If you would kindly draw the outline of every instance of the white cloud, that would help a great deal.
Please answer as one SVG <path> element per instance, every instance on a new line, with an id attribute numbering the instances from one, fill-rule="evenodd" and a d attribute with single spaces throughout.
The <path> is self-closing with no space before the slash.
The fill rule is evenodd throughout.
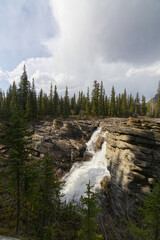
<path id="1" fill-rule="evenodd" d="M 10 83 L 14 80 L 18 81 L 22 73 L 24 62 L 26 65 L 28 75 L 30 79 L 34 77 L 38 89 L 43 88 L 47 93 L 51 82 L 57 85 L 59 91 L 63 91 L 67 85 L 71 93 L 74 91 L 86 90 L 88 86 L 92 86 L 93 80 L 103 81 L 106 89 L 106 93 L 109 94 L 113 84 L 118 92 L 122 92 L 125 87 L 129 93 L 131 91 L 134 95 L 137 91 L 147 96 L 153 95 L 156 91 L 160 73 L 160 64 L 157 57 L 160 50 L 158 40 L 160 38 L 159 34 L 155 37 L 146 38 L 153 34 L 155 36 L 157 29 L 157 25 L 159 28 L 159 15 L 156 9 L 160 9 L 160 5 L 155 1 L 143 0 L 127 1 L 92 0 L 92 2 L 88 0 L 50 0 L 50 6 L 52 10 L 54 20 L 56 20 L 58 28 L 55 37 L 43 39 L 42 43 L 51 55 L 50 57 L 38 58 L 31 58 L 21 63 L 12 71 L 8 73 Z M 150 63 L 154 60 L 156 63 Z M 151 27 L 155 24 L 155 28 Z"/>
<path id="2" fill-rule="evenodd" d="M 0 69 L 0 81 L 7 80 L 8 76 L 6 72 L 5 72 Z"/>

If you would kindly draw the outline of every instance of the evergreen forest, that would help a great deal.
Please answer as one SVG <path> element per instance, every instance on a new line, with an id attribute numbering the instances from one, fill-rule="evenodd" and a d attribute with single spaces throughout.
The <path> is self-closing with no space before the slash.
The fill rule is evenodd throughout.
<path id="1" fill-rule="evenodd" d="M 68 87 L 66 86 L 65 92 L 63 97 L 59 95 L 56 84 L 53 88 L 52 83 L 50 87 L 50 92 L 48 95 L 41 89 L 37 94 L 34 80 L 33 78 L 32 83 L 29 82 L 25 65 L 22 73 L 18 87 L 15 82 L 10 86 L 6 93 L 5 93 L 0 90 L 0 119 L 4 120 L 9 118 L 16 109 L 23 111 L 28 120 L 40 119 L 47 116 L 54 118 L 60 117 L 67 118 L 71 116 L 90 117 L 127 117 L 131 116 L 135 117 L 139 116 L 160 117 L 160 84 L 156 96 L 156 102 L 148 104 L 147 105 L 145 95 L 140 99 L 139 93 L 137 92 L 135 97 L 132 96 L 132 94 L 128 94 L 125 88 L 123 93 L 116 94 L 114 86 L 112 86 L 110 97 L 105 94 L 105 90 L 103 86 L 103 82 L 98 83 L 98 81 L 94 80 L 91 92 L 88 86 L 86 95 L 82 90 L 79 93 L 77 97 L 74 93 L 72 97 L 69 96 Z"/>
<path id="2" fill-rule="evenodd" d="M 146 100 L 144 96 L 140 99 L 138 91 L 135 98 L 130 94 L 129 96 L 124 88 L 124 93 L 116 95 L 113 85 L 110 96 L 106 95 L 102 82 L 93 81 L 93 88 L 91 92 L 87 88 L 87 95 L 79 91 L 78 99 L 75 94 L 70 98 L 67 86 L 64 96 L 59 96 L 58 91 L 56 86 L 50 86 L 50 92 L 48 96 L 42 89 L 37 93 L 33 78 L 32 85 L 28 80 L 25 65 L 23 71 L 18 87 L 14 81 L 6 93 L 0 92 L 0 146 L 6 145 L 6 150 L 3 156 L 0 156 L 0 234 L 11 236 L 15 236 L 23 240 L 82 240 L 115 239 L 119 240 L 124 239 L 149 239 L 160 240 L 160 205 L 159 201 L 160 193 L 160 179 L 155 185 L 151 194 L 144 199 L 144 207 L 140 207 L 140 214 L 143 219 L 142 226 L 140 229 L 132 220 L 129 224 L 128 231 L 126 225 L 119 220 L 113 219 L 104 204 L 102 209 L 99 199 L 99 196 L 93 192 L 90 182 L 86 185 L 86 195 L 82 197 L 79 204 L 73 201 L 68 203 L 62 200 L 62 195 L 61 190 L 64 183 L 58 179 L 55 173 L 54 159 L 49 154 L 45 154 L 43 158 L 35 161 L 34 156 L 34 150 L 32 147 L 30 137 L 33 133 L 30 129 L 29 122 L 46 117 L 56 118 L 59 117 L 67 118 L 72 117 L 110 117 L 149 116 L 160 117 L 160 85 L 157 94 L 157 100 L 154 109 L 146 104 Z"/>

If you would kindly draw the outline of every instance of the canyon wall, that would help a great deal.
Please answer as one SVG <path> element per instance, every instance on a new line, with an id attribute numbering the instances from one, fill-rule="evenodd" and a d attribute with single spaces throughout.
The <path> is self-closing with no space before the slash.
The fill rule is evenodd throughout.
<path id="1" fill-rule="evenodd" d="M 109 193 L 111 205 L 114 212 L 117 216 L 130 216 L 136 212 L 136 206 L 140 196 L 141 198 L 144 194 L 149 193 L 154 182 L 160 171 L 160 122 L 152 120 L 135 119 L 131 118 L 127 120 L 113 119 L 107 120 L 102 123 L 102 128 L 109 130 L 106 139 L 107 143 L 107 147 L 106 156 L 108 164 L 108 170 L 110 171 L 111 177 Z"/>
<path id="2" fill-rule="evenodd" d="M 99 124 L 99 121 L 85 120 L 72 120 L 64 121 L 66 120 L 61 121 L 55 119 L 53 122 L 43 121 L 40 122 L 34 126 L 34 133 L 31 138 L 32 142 L 32 145 L 35 150 L 34 157 L 37 158 L 43 157 L 45 153 L 49 153 L 53 158 L 54 163 L 56 170 L 57 175 L 60 177 L 64 176 L 69 171 L 72 166 L 74 162 L 78 162 L 80 161 L 87 160 L 89 156 L 85 154 L 86 147 L 86 143 L 90 138 L 92 134 Z"/>
<path id="3" fill-rule="evenodd" d="M 109 118 L 108 119 L 98 120 L 74 120 L 64 121 L 54 120 L 53 122 L 41 121 L 33 126 L 34 133 L 31 137 L 32 145 L 35 150 L 33 154 L 34 160 L 38 159 L 48 152 L 52 155 L 57 175 L 60 177 L 64 176 L 70 169 L 74 162 L 86 161 L 91 157 L 89 153 L 85 152 L 86 148 L 86 143 L 90 138 L 95 129 L 100 125 L 102 127 L 102 131 L 108 131 L 105 139 L 107 143 L 106 157 L 111 177 L 106 177 L 102 183 L 103 187 L 110 199 L 110 204 L 116 216 L 130 216 L 135 214 L 137 202 L 139 202 L 139 197 L 141 197 L 145 194 L 150 192 L 154 182 L 160 171 L 160 122 L 157 120 L 132 119 L 134 118 L 127 119 Z M 96 148 L 99 150 L 104 140 L 101 134 L 98 139 Z M 0 156 L 5 157 L 6 147 L 2 144 L 0 147 Z"/>

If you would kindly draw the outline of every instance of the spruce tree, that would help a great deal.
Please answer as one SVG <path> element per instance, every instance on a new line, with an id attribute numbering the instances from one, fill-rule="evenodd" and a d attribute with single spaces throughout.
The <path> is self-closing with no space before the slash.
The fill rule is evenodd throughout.
<path id="1" fill-rule="evenodd" d="M 39 161 L 39 163 L 41 167 L 39 170 L 39 180 L 38 178 L 39 183 L 37 191 L 35 196 L 35 200 L 33 203 L 34 214 L 35 218 L 34 223 L 36 227 L 36 230 L 39 236 L 40 236 L 43 240 L 45 235 L 48 231 L 48 227 L 52 227 L 53 224 L 57 224 L 58 222 L 58 218 L 60 217 L 61 205 L 61 191 L 63 183 L 59 181 L 57 177 L 55 175 L 55 170 L 54 161 L 52 157 L 51 157 L 47 152 L 44 157 Z"/>
<path id="2" fill-rule="evenodd" d="M 122 115 L 120 116 L 124 117 L 128 117 L 128 110 L 127 97 L 126 89 L 124 89 L 124 93 L 122 95 Z"/>
<path id="3" fill-rule="evenodd" d="M 70 106 L 68 92 L 68 87 L 66 87 L 65 94 L 63 102 L 63 116 L 64 118 L 68 118 L 70 113 Z"/>
<path id="4" fill-rule="evenodd" d="M 145 116 L 147 111 L 146 100 L 144 95 L 142 95 L 142 99 L 141 108 L 141 112 L 142 116 Z"/>
<path id="5" fill-rule="evenodd" d="M 38 110 L 37 108 L 38 114 L 40 117 L 42 114 L 42 106 L 43 94 L 43 90 L 41 89 L 38 96 L 37 106 Z"/>
<path id="6" fill-rule="evenodd" d="M 82 223 L 81 228 L 78 232 L 79 239 L 84 240 L 94 240 L 103 239 L 103 236 L 100 234 L 98 234 L 98 226 L 96 220 L 96 218 L 100 210 L 98 206 L 97 196 L 92 190 L 93 186 L 90 185 L 90 180 L 89 183 L 87 185 L 86 197 L 81 197 L 81 203 L 80 212 L 82 220 Z"/>
<path id="7" fill-rule="evenodd" d="M 76 113 L 76 96 L 75 93 L 71 99 L 71 109 L 72 115 L 75 115 Z"/>
<path id="8" fill-rule="evenodd" d="M 142 207 L 139 207 L 139 211 L 142 221 L 142 222 L 141 226 L 137 226 L 133 221 L 130 221 L 129 225 L 129 229 L 134 236 L 136 236 L 136 239 L 149 240 L 159 240 L 160 238 L 160 175 L 158 179 L 158 180 L 155 184 L 153 189 L 152 192 L 140 200 L 144 201 Z"/>
<path id="9" fill-rule="evenodd" d="M 98 109 L 99 107 L 98 111 L 99 109 L 99 116 L 104 116 L 105 112 L 104 111 L 104 102 L 105 92 L 103 86 L 103 82 L 101 81 L 100 89 L 99 96 Z"/>
<path id="10" fill-rule="evenodd" d="M 53 99 L 53 89 L 52 84 L 51 82 L 50 88 L 49 101 L 48 109 L 49 115 L 53 117 L 54 113 Z M 44 114 L 44 111 L 43 112 Z"/>
<path id="11" fill-rule="evenodd" d="M 48 97 L 46 93 L 44 93 L 42 99 L 42 115 L 45 116 L 48 114 L 52 114 L 50 113 L 54 110 L 52 108 L 52 110 L 47 108 L 49 107 L 47 106 L 51 106 L 48 104 L 49 100 Z"/>
<path id="12" fill-rule="evenodd" d="M 87 89 L 86 105 L 85 106 L 85 113 L 88 117 L 89 116 L 91 112 L 90 105 L 90 99 L 89 90 L 89 86 Z"/>
<path id="13" fill-rule="evenodd" d="M 57 90 L 57 86 L 55 85 L 54 90 L 53 103 L 54 115 L 56 118 L 59 114 L 59 98 Z"/>
<path id="14" fill-rule="evenodd" d="M 18 234 L 20 223 L 21 211 L 22 195 L 24 191 L 24 180 L 26 172 L 26 167 L 28 163 L 29 159 L 29 155 L 32 151 L 30 147 L 29 146 L 30 142 L 25 138 L 30 136 L 31 132 L 27 131 L 27 125 L 21 112 L 15 111 L 12 116 L 10 120 L 4 125 L 3 130 L 3 134 L 1 134 L 1 140 L 7 147 L 7 151 L 8 157 L 0 160 L 6 164 L 5 174 L 7 178 L 6 186 L 7 193 L 10 198 L 13 205 L 16 210 L 16 234 Z"/>
<path id="15" fill-rule="evenodd" d="M 139 94 L 137 91 L 135 101 L 135 112 L 136 116 L 140 114 L 140 103 Z"/>
<path id="16" fill-rule="evenodd" d="M 114 86 L 112 86 L 111 96 L 110 107 L 110 116 L 113 117 L 114 117 L 116 113 L 115 110 L 115 93 Z"/>
<path id="17" fill-rule="evenodd" d="M 116 101 L 117 111 L 117 115 L 118 117 L 122 117 L 122 98 L 121 94 L 119 94 Z"/>
<path id="18" fill-rule="evenodd" d="M 134 110 L 135 112 L 134 107 L 135 107 L 134 103 L 134 99 L 131 93 L 129 96 L 128 102 L 129 114 L 131 116 L 135 115 L 134 114 Z"/>
<path id="19" fill-rule="evenodd" d="M 10 106 L 9 108 L 11 113 L 12 113 L 18 109 L 18 94 L 17 87 L 15 82 L 14 80 L 12 87 L 11 95 Z"/>
<path id="20" fill-rule="evenodd" d="M 32 120 L 30 119 L 35 119 L 37 116 L 37 103 L 36 92 L 35 88 L 34 79 L 32 81 L 32 85 L 30 90 L 28 94 L 26 106 L 26 115 L 28 118 L 28 119 Z"/>
<path id="21" fill-rule="evenodd" d="M 105 116 L 109 116 L 109 100 L 106 94 L 105 99 L 105 104 L 104 102 L 105 108 Z"/>
<path id="22" fill-rule="evenodd" d="M 30 81 L 29 83 L 28 78 L 25 65 L 24 64 L 23 73 L 20 80 L 18 92 L 19 92 L 19 104 L 22 108 L 22 110 L 26 111 L 26 106 L 27 100 L 30 90 Z"/>
<path id="23" fill-rule="evenodd" d="M 91 103 L 91 111 L 93 116 L 98 116 L 99 112 L 98 110 L 99 98 L 99 83 L 95 80 L 93 84 L 92 96 Z"/>
<path id="24" fill-rule="evenodd" d="M 61 106 L 59 106 L 60 110 L 60 115 L 63 116 L 63 111 L 64 107 L 62 106 L 64 106 L 64 102 L 62 96 L 61 96 L 59 105 Z"/>

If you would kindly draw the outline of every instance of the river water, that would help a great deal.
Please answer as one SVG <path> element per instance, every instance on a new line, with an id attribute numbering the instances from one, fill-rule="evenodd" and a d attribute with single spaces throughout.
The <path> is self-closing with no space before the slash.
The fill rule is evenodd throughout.
<path id="1" fill-rule="evenodd" d="M 100 190 L 101 186 L 101 182 L 103 178 L 107 175 L 109 175 L 109 171 L 107 169 L 107 161 L 105 156 L 106 154 L 106 144 L 105 140 L 100 151 L 96 152 L 95 151 L 96 143 L 98 139 L 99 135 L 105 136 L 108 132 L 102 132 L 102 128 L 98 128 L 93 134 L 90 139 L 86 145 L 86 151 L 92 154 L 92 156 L 90 160 L 85 162 L 77 163 L 74 164 L 71 169 L 69 173 L 64 176 L 62 180 L 66 181 L 65 182 L 64 188 L 62 190 L 62 194 L 63 192 L 64 196 L 61 200 L 66 200 L 68 202 L 72 200 L 74 197 L 74 200 L 78 202 L 81 196 L 81 195 L 85 195 L 86 190 L 86 186 L 89 182 L 89 180 L 92 187 L 93 185 L 93 191 L 97 191 Z"/>

